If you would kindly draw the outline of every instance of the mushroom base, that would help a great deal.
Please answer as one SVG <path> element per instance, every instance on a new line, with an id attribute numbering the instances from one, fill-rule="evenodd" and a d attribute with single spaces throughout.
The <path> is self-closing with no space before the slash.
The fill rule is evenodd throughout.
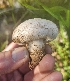
<path id="1" fill-rule="evenodd" d="M 37 66 L 44 56 L 46 54 L 43 52 L 39 51 L 37 52 L 33 53 L 35 54 L 30 54 L 30 58 L 29 67 L 31 70 Z"/>
<path id="2" fill-rule="evenodd" d="M 30 57 L 29 68 L 32 69 L 37 65 L 38 65 L 41 60 L 46 53 L 45 52 L 45 41 L 41 39 L 42 40 L 36 40 L 32 42 L 31 41 L 28 45 L 28 49 Z"/>

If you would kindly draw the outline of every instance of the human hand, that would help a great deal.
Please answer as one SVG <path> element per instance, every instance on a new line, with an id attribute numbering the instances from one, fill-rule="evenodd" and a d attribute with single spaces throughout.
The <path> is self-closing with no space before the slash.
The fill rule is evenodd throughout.
<path id="1" fill-rule="evenodd" d="M 47 53 L 46 51 L 47 55 L 45 55 L 38 65 L 32 70 L 29 69 L 28 64 L 29 60 L 29 56 L 27 52 L 26 52 L 27 50 L 26 49 L 22 47 L 18 48 L 15 49 L 17 50 L 14 50 L 14 53 L 12 49 L 16 48 L 15 47 L 19 47 L 15 44 L 12 44 L 9 46 L 4 50 L 3 51 L 3 52 L 1 52 L 0 53 L 0 73 L 1 75 L 2 73 L 4 74 L 0 76 L 0 81 L 61 81 L 62 79 L 62 74 L 60 72 L 56 71 L 54 71 L 55 60 L 54 59 L 50 54 L 51 53 L 51 49 L 49 45 L 46 46 L 46 47 Z M 14 65 L 12 61 L 11 62 L 12 58 L 15 62 Z M 14 66 L 15 64 L 16 66 L 15 68 Z M 8 51 L 6 52 L 4 52 L 4 51 Z M 9 61 L 9 62 L 6 61 L 10 60 Z M 25 57 L 23 56 L 26 55 Z M 14 69 L 17 68 L 19 69 Z M 13 67 L 13 70 L 12 68 Z"/>

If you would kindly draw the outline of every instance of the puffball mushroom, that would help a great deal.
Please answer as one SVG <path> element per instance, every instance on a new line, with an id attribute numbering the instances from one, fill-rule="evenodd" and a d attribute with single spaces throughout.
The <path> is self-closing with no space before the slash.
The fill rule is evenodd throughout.
<path id="1" fill-rule="evenodd" d="M 56 24 L 49 20 L 38 18 L 33 18 L 35 19 L 30 19 L 25 21 L 18 26 L 13 32 L 12 38 L 13 42 L 20 44 L 26 45 L 27 49 L 28 49 L 31 60 L 30 59 L 29 65 L 30 69 L 34 68 L 40 61 L 46 53 L 45 52 L 45 46 L 47 41 L 51 41 L 51 40 L 55 39 L 58 33 L 58 29 L 56 25 Z"/>

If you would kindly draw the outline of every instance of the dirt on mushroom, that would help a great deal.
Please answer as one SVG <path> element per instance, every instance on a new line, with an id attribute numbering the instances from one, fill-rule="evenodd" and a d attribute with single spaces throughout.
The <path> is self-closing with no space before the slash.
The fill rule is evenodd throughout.
<path id="1" fill-rule="evenodd" d="M 51 40 L 55 39 L 58 34 L 58 29 L 56 25 L 56 24 L 49 20 L 38 18 L 33 18 L 35 19 L 30 19 L 25 21 L 18 26 L 13 32 L 12 38 L 13 42 L 20 44 L 28 45 L 26 47 L 28 50 L 30 55 L 30 59 L 31 59 L 29 63 L 30 70 L 31 69 L 33 69 L 40 61 L 46 53 L 45 52 L 45 46 L 47 41 L 51 41 Z"/>

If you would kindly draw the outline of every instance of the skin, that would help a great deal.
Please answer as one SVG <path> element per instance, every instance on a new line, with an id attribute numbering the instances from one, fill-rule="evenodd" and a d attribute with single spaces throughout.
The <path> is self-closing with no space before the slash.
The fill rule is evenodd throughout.
<path id="1" fill-rule="evenodd" d="M 45 55 L 38 65 L 32 70 L 30 70 L 28 66 L 29 58 L 27 59 L 26 57 L 25 63 L 17 69 L 15 69 L 15 70 L 9 73 L 8 72 L 6 69 L 6 74 L 1 75 L 0 77 L 0 81 L 62 81 L 62 74 L 59 72 L 54 70 L 55 61 L 51 54 L 52 53 L 51 48 L 49 45 L 46 45 L 46 50 L 47 50 L 46 54 L 48 55 Z M 16 54 L 17 58 L 14 59 L 16 60 L 20 58 L 19 55 L 19 53 L 21 57 L 21 53 L 25 53 L 24 52 L 23 50 L 27 50 L 21 47 L 19 48 L 15 48 L 20 46 L 18 46 L 18 45 L 12 42 L 8 47 L 3 50 L 3 52 L 0 52 L 0 55 L 2 53 L 3 55 L 6 51 L 6 55 L 7 54 L 11 55 L 13 53 L 13 49 L 17 49 L 14 51 L 14 54 Z M 1 73 L 1 68 L 0 70 Z M 1 59 L 1 55 L 0 57 Z M 11 71 L 11 69 L 9 70 Z M 1 67 L 1 64 L 0 66 Z"/>

